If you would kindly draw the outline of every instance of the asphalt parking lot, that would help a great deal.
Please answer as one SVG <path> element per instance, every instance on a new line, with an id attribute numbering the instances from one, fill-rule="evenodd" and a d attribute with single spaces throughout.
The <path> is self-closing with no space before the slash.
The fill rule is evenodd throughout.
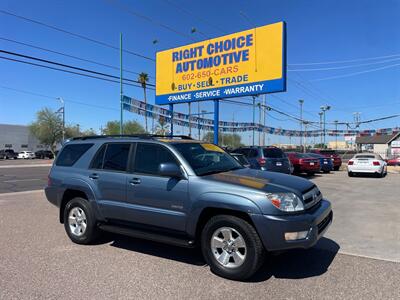
<path id="1" fill-rule="evenodd" d="M 45 185 L 47 181 L 47 177 L 52 161 L 50 160 L 4 160 L 0 162 L 0 193 L 16 192 L 33 190 L 42 189 Z"/>
<path id="2" fill-rule="evenodd" d="M 313 249 L 292 251 L 276 256 L 270 256 L 258 274 L 248 282 L 235 282 L 220 278 L 210 272 L 198 251 L 185 249 L 109 234 L 95 246 L 79 246 L 70 242 L 58 220 L 57 208 L 48 203 L 42 191 L 0 194 L 0 299 L 67 298 L 147 298 L 227 298 L 316 299 L 400 299 L 400 224 L 399 187 L 400 174 L 390 174 L 385 178 L 348 178 L 344 171 L 326 175 L 318 175 L 311 179 L 318 185 L 326 197 L 332 201 L 334 212 L 334 222 L 323 239 Z M 34 176 L 41 167 L 29 167 L 22 173 Z M 6 169 L 0 169 L 1 174 Z"/>

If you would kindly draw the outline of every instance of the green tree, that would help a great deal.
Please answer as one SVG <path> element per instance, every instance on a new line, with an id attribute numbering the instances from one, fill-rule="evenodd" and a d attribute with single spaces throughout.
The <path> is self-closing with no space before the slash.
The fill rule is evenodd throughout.
<path id="1" fill-rule="evenodd" d="M 65 137 L 66 139 L 75 137 L 82 136 L 81 132 L 80 131 L 79 125 L 73 125 L 69 126 L 66 126 L 65 131 Z"/>
<path id="2" fill-rule="evenodd" d="M 321 149 L 327 148 L 325 147 L 327 146 L 322 143 L 317 143 L 319 144 L 315 144 L 314 147 L 314 148 Z"/>
<path id="3" fill-rule="evenodd" d="M 62 130 L 63 124 L 61 116 L 49 108 L 44 108 L 36 113 L 36 119 L 29 127 L 30 131 L 40 142 L 42 144 L 48 147 L 54 153 L 57 143 L 60 143 L 62 140 Z"/>
<path id="4" fill-rule="evenodd" d="M 149 79 L 149 77 L 147 73 L 142 72 L 139 74 L 138 81 L 141 85 L 143 89 L 144 93 L 144 100 L 146 108 L 147 108 L 147 96 L 146 89 L 147 83 Z M 147 109 L 145 112 L 145 131 L 148 132 L 147 114 Z"/>
<path id="5" fill-rule="evenodd" d="M 224 146 L 232 148 L 237 148 L 243 146 L 241 142 L 241 136 L 235 133 L 231 134 L 224 134 L 220 133 L 218 141 L 219 140 L 218 144 L 221 146 Z M 204 135 L 203 140 L 212 143 L 213 141 L 214 136 L 213 132 L 208 132 Z"/>
<path id="6" fill-rule="evenodd" d="M 156 127 L 156 131 L 155 134 L 160 135 L 167 135 L 168 133 L 168 124 L 166 120 L 166 118 L 162 117 L 161 116 Z"/>
<path id="7" fill-rule="evenodd" d="M 146 132 L 144 128 L 136 121 L 128 121 L 124 123 L 124 134 L 143 134 Z M 106 135 L 118 135 L 119 133 L 119 121 L 115 120 L 116 121 L 109 121 L 105 126 L 102 133 Z"/>

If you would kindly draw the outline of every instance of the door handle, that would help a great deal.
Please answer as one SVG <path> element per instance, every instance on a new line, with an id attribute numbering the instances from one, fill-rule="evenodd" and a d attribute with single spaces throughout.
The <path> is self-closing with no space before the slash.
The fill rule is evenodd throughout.
<path id="1" fill-rule="evenodd" d="M 89 178 L 94 180 L 99 178 L 99 175 L 95 173 L 94 173 L 90 175 L 89 174 Z"/>
<path id="2" fill-rule="evenodd" d="M 128 182 L 132 185 L 136 185 L 141 183 L 141 182 L 140 178 L 134 178 L 132 179 Z"/>

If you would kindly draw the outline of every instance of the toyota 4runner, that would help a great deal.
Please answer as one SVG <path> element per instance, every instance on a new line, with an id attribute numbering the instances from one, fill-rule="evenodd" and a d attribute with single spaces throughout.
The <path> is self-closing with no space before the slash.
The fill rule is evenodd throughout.
<path id="1" fill-rule="evenodd" d="M 289 175 L 246 168 L 218 146 L 206 142 L 196 141 L 184 136 L 164 137 L 149 135 L 129 136 L 99 136 L 75 138 L 66 142 L 51 169 L 45 191 L 48 200 L 59 208 L 59 221 L 63 223 L 67 234 L 72 241 L 79 244 L 91 243 L 104 231 L 186 247 L 200 246 L 205 259 L 213 272 L 229 279 L 243 280 L 253 275 L 262 264 L 265 253 L 294 248 L 310 248 L 318 241 L 332 222 L 332 212 L 330 203 L 324 199 L 318 188 L 310 181 Z"/>

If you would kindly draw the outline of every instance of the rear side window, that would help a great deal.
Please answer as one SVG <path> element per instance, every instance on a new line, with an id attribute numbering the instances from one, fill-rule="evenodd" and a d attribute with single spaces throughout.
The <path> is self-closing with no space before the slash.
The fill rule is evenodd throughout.
<path id="1" fill-rule="evenodd" d="M 103 168 L 103 164 L 104 156 L 107 145 L 106 143 L 105 145 L 103 145 L 97 153 L 91 164 L 90 168 L 97 169 L 101 169 Z"/>
<path id="2" fill-rule="evenodd" d="M 73 145 L 68 145 L 64 147 L 62 151 L 59 155 L 56 164 L 58 166 L 71 166 L 75 164 L 79 159 L 87 150 L 93 146 L 93 144 L 71 144 Z"/>
<path id="3" fill-rule="evenodd" d="M 264 157 L 269 158 L 285 158 L 284 152 L 281 149 L 277 148 L 264 148 L 263 151 Z"/>
<path id="4" fill-rule="evenodd" d="M 107 147 L 106 152 L 104 156 L 103 169 L 108 170 L 121 171 L 125 171 L 127 170 L 127 166 L 130 148 L 131 144 L 129 143 L 117 143 L 113 144 L 108 144 Z"/>
<path id="5" fill-rule="evenodd" d="M 146 174 L 157 175 L 159 166 L 162 163 L 177 163 L 177 162 L 174 156 L 169 150 L 162 146 L 155 144 L 146 144 L 138 144 L 136 150 L 134 166 L 134 172 Z"/>

